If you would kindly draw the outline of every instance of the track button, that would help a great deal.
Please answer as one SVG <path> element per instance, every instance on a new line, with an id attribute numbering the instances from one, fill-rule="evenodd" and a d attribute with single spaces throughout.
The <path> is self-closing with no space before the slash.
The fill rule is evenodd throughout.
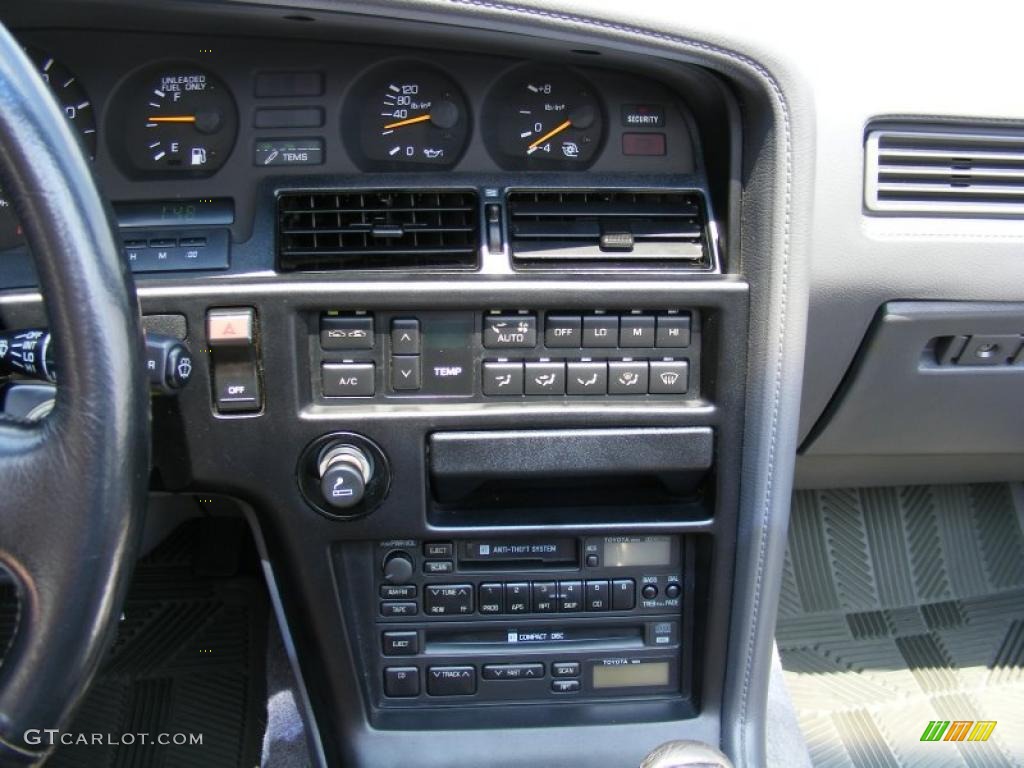
<path id="1" fill-rule="evenodd" d="M 427 693 L 432 696 L 473 695 L 476 691 L 476 671 L 474 666 L 454 666 L 450 667 L 432 667 L 427 670 Z"/>

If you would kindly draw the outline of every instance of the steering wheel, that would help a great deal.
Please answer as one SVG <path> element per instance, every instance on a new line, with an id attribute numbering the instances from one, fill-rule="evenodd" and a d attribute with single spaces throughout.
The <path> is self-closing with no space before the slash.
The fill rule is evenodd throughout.
<path id="1" fill-rule="evenodd" d="M 0 182 L 14 207 L 34 255 L 53 337 L 59 382 L 54 410 L 36 424 L 0 419 L 0 560 L 17 582 L 20 600 L 17 632 L 0 668 L 0 766 L 34 765 L 49 752 L 26 730 L 65 728 L 113 639 L 140 537 L 149 459 L 149 400 L 142 359 L 143 340 L 134 290 L 88 164 L 57 105 L 15 40 L 0 25 Z"/>

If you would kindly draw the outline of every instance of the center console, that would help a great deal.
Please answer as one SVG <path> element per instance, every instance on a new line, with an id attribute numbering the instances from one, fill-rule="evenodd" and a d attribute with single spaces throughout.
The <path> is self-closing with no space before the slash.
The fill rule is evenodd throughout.
<path id="1" fill-rule="evenodd" d="M 692 615 L 692 551 L 687 553 L 684 538 L 664 535 L 579 537 L 550 535 L 525 538 L 483 538 L 436 541 L 394 540 L 379 542 L 375 548 L 380 564 L 375 575 L 376 616 L 372 620 L 379 636 L 373 689 L 377 703 L 386 709 L 442 706 L 453 701 L 483 703 L 586 701 L 689 694 L 689 661 L 682 650 L 689 652 Z"/>

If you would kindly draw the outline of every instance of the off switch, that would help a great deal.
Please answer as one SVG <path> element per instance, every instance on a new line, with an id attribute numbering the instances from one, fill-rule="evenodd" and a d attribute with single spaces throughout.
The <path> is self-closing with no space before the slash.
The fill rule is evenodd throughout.
<path id="1" fill-rule="evenodd" d="M 207 314 L 207 342 L 211 350 L 211 362 L 214 396 L 217 411 L 221 413 L 258 412 L 263 407 L 258 366 L 258 349 L 256 343 L 256 313 L 252 307 L 211 309 Z"/>

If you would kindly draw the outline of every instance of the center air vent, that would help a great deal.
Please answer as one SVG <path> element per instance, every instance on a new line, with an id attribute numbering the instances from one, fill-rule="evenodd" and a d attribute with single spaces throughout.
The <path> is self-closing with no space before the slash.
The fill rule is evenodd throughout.
<path id="1" fill-rule="evenodd" d="M 866 146 L 866 207 L 872 211 L 916 214 L 1024 215 L 1024 132 L 992 131 L 966 128 L 962 130 L 873 130 L 868 134 Z"/>
<path id="2" fill-rule="evenodd" d="M 476 192 L 468 191 L 368 190 L 358 191 L 283 193 L 278 196 L 278 264 L 282 271 L 299 270 L 322 271 L 426 268 L 472 268 L 476 266 L 479 237 L 479 217 Z"/>
<path id="3" fill-rule="evenodd" d="M 514 260 L 524 265 L 561 266 L 567 261 L 578 267 L 592 261 L 597 266 L 607 266 L 609 262 L 627 264 L 634 262 L 656 265 L 661 262 L 685 262 L 695 266 L 707 265 L 710 257 L 701 198 L 697 193 L 650 191 L 570 191 L 517 191 L 509 193 L 510 243 Z"/>

